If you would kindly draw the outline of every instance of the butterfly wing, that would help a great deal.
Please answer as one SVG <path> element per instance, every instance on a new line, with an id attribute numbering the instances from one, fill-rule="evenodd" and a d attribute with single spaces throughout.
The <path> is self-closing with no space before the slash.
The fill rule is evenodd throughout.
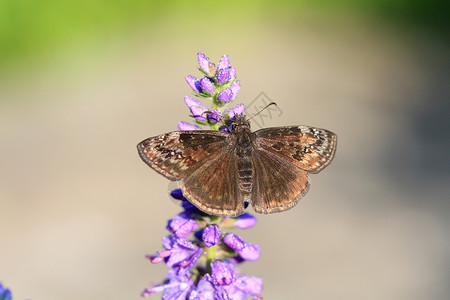
<path id="1" fill-rule="evenodd" d="M 243 214 L 245 209 L 242 196 L 238 187 L 237 168 L 237 161 L 233 142 L 228 145 L 227 149 L 221 152 L 221 154 L 209 159 L 205 163 L 190 174 L 182 183 L 182 190 L 185 197 L 199 209 L 209 214 L 225 216 L 237 216 Z M 232 134 L 230 136 L 231 141 L 235 138 Z"/>
<path id="2" fill-rule="evenodd" d="M 337 136 L 333 133 L 327 130 L 306 126 L 289 126 L 287 127 L 278 127 L 262 129 L 254 132 L 255 138 L 256 148 L 263 149 L 269 152 L 276 157 L 285 160 L 310 173 L 317 173 L 330 164 L 334 156 L 337 142 Z"/>
<path id="3" fill-rule="evenodd" d="M 253 187 L 251 200 L 253 209 L 257 212 L 265 214 L 284 211 L 289 209 L 296 205 L 303 196 L 308 192 L 310 184 L 308 174 L 301 169 L 294 166 L 286 159 L 260 148 L 253 151 L 252 156 L 252 160 L 254 175 Z"/>
<path id="4" fill-rule="evenodd" d="M 143 141 L 137 145 L 139 154 L 143 161 L 156 171 L 171 180 L 180 180 L 188 176 L 194 170 L 198 168 L 208 160 L 218 155 L 222 149 L 227 143 L 228 134 L 223 132 L 204 130 L 197 130 L 193 131 L 176 131 L 149 138 Z"/>
<path id="5" fill-rule="evenodd" d="M 203 130 L 177 131 L 146 139 L 137 145 L 138 151 L 142 159 L 152 168 L 170 180 L 181 180 L 181 187 L 184 195 L 187 199 L 201 210 L 209 214 L 235 216 L 242 214 L 244 210 L 242 198 L 238 189 L 236 173 L 237 173 L 237 166 L 235 154 L 235 136 L 226 132 Z"/>
<path id="6" fill-rule="evenodd" d="M 331 163 L 335 153 L 337 138 L 335 134 L 327 130 L 304 126 L 292 126 L 288 127 L 279 127 L 262 129 L 254 132 L 254 147 L 252 158 L 254 177 L 252 196 L 252 205 L 255 211 L 261 213 L 270 213 L 283 211 L 292 208 L 308 192 L 310 184 L 307 173 L 317 173 Z"/>

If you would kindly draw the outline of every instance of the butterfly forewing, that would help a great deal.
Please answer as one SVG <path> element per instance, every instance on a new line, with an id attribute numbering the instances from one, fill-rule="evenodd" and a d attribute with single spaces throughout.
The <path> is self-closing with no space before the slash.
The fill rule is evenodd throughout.
<path id="1" fill-rule="evenodd" d="M 310 183 L 306 172 L 292 165 L 288 160 L 263 149 L 255 149 L 252 154 L 252 160 L 254 172 L 253 178 L 252 207 L 256 212 L 265 214 L 284 211 L 289 209 L 296 205 L 301 198 L 308 192 Z"/>
<path id="2" fill-rule="evenodd" d="M 276 156 L 285 160 L 310 173 L 317 173 L 331 163 L 336 149 L 337 136 L 333 133 L 327 130 L 306 126 L 290 126 L 286 127 L 278 127 L 262 129 L 254 132 L 256 147 L 270 152 Z"/>
<path id="3" fill-rule="evenodd" d="M 210 160 L 214 155 L 219 155 L 226 145 L 230 135 L 223 132 L 198 130 L 194 131 L 176 131 L 149 138 L 138 144 L 138 150 L 141 157 L 148 165 L 161 174 L 171 180 L 181 180 L 189 175 L 206 161 Z"/>

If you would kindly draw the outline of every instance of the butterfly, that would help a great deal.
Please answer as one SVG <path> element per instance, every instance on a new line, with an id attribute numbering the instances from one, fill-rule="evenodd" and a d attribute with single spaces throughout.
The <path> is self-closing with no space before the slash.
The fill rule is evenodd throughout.
<path id="1" fill-rule="evenodd" d="M 293 126 L 266 128 L 251 132 L 249 120 L 243 115 L 236 115 L 230 132 L 207 130 L 175 131 L 146 139 L 137 145 L 139 154 L 143 161 L 160 174 L 173 181 L 181 181 L 181 188 L 184 196 L 200 210 L 210 215 L 235 216 L 243 214 L 249 202 L 257 213 L 266 214 L 285 211 L 295 206 L 310 188 L 309 173 L 314 174 L 319 172 L 331 163 L 336 150 L 337 136 L 328 130 L 305 126 Z"/>

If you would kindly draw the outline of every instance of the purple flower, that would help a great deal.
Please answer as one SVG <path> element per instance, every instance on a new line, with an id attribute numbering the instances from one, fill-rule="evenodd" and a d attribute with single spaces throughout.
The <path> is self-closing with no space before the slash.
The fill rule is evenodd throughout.
<path id="1" fill-rule="evenodd" d="M 243 249 L 236 251 L 243 259 L 251 261 L 255 261 L 259 259 L 260 255 L 260 246 L 255 244 L 245 242 Z"/>
<path id="2" fill-rule="evenodd" d="M 207 109 L 203 104 L 195 100 L 188 96 L 184 96 L 186 97 L 184 99 L 186 104 L 191 111 L 192 115 L 198 120 L 202 122 L 206 122 L 206 115 L 203 113 L 208 110 Z"/>
<path id="3" fill-rule="evenodd" d="M 189 295 L 189 300 L 216 300 L 217 298 L 216 299 L 214 295 L 215 293 L 215 289 L 212 282 L 214 282 L 209 274 L 205 274 L 201 279 L 197 285 L 197 288 L 191 292 L 190 297 Z"/>
<path id="4" fill-rule="evenodd" d="M 260 255 L 260 246 L 243 241 L 241 237 L 233 233 L 229 233 L 222 237 L 223 228 L 249 228 L 255 225 L 257 219 L 247 213 L 237 217 L 211 216 L 201 211 L 189 201 L 194 200 L 184 196 L 181 189 L 175 189 L 170 193 L 173 198 L 181 201 L 182 212 L 169 220 L 166 227 L 172 233 L 162 239 L 164 250 L 160 251 L 153 255 L 145 256 L 153 263 L 164 263 L 170 269 L 164 282 L 146 289 L 141 294 L 145 297 L 157 292 L 162 292 L 162 298 L 172 300 L 245 300 L 249 296 L 259 300 L 262 289 L 262 279 L 245 275 L 240 276 L 238 270 L 233 266 L 249 260 L 257 260 Z M 224 55 L 216 67 L 203 53 L 198 53 L 198 61 L 203 78 L 199 79 L 191 75 L 184 76 L 186 81 L 196 96 L 211 100 L 214 109 L 210 111 L 206 106 L 187 95 L 184 100 L 196 122 L 202 125 L 208 125 L 214 130 L 229 130 L 232 123 L 237 115 L 242 115 L 246 108 L 243 104 L 237 105 L 225 111 L 223 106 L 236 98 L 240 90 L 240 83 L 236 79 L 236 69 L 231 66 L 228 56 Z M 181 130 L 198 130 L 199 126 L 184 122 L 179 122 L 177 127 Z M 224 121 L 223 126 L 218 126 L 218 121 Z"/>
<path id="5" fill-rule="evenodd" d="M 168 250 L 160 251 L 155 255 L 147 255 L 146 257 L 153 263 L 158 263 L 162 261 L 165 261 L 168 267 L 176 269 L 180 273 L 185 273 L 195 264 L 202 253 L 202 249 L 196 246 L 192 243 L 186 240 L 182 239 L 178 239 L 171 235 L 163 238 L 162 240 L 164 247 Z"/>
<path id="6" fill-rule="evenodd" d="M 187 200 L 183 200 L 182 202 L 182 206 L 186 213 L 190 215 L 191 216 L 195 214 L 204 213 L 200 211 L 196 206 L 192 204 Z"/>
<path id="7" fill-rule="evenodd" d="M 186 273 L 192 267 L 193 267 L 202 253 L 202 249 L 198 247 L 191 242 L 183 239 L 177 239 L 172 236 L 168 236 L 163 239 L 163 243 L 166 248 L 170 253 L 166 251 L 159 252 L 158 255 L 159 257 L 161 252 L 165 256 L 166 263 L 169 268 L 176 268 L 179 273 Z"/>
<path id="8" fill-rule="evenodd" d="M 245 106 L 244 104 L 240 104 L 231 108 L 227 111 L 227 115 L 228 113 L 230 119 L 235 119 L 233 118 L 237 115 L 242 115 L 245 110 Z"/>
<path id="9" fill-rule="evenodd" d="M 207 226 L 203 231 L 202 236 L 202 240 L 207 247 L 209 248 L 219 243 L 220 241 L 221 232 L 219 228 L 216 224 L 214 224 Z"/>
<path id="10" fill-rule="evenodd" d="M 200 68 L 206 71 L 209 67 L 209 60 L 210 59 L 206 58 L 205 54 L 199 52 L 197 55 L 198 55 L 198 61 Z"/>
<path id="11" fill-rule="evenodd" d="M 196 125 L 191 124 L 186 122 L 179 122 L 178 125 L 179 130 L 183 131 L 187 131 L 196 130 L 200 129 L 200 127 Z"/>
<path id="12" fill-rule="evenodd" d="M 233 233 L 229 233 L 223 238 L 223 242 L 239 255 L 242 258 L 246 260 L 254 261 L 258 259 L 259 259 L 260 253 L 260 248 L 258 245 L 250 243 L 244 242 L 241 237 Z"/>
<path id="13" fill-rule="evenodd" d="M 186 299 L 190 292 L 194 283 L 195 282 L 185 274 L 178 274 L 173 270 L 169 270 L 167 276 L 169 281 L 165 284 L 155 286 L 149 289 L 145 289 L 141 294 L 141 296 L 146 297 L 154 293 L 163 291 L 162 298 L 168 300 L 182 300 Z"/>
<path id="14" fill-rule="evenodd" d="M 182 206 L 186 215 L 190 217 L 188 218 L 192 218 L 193 215 L 200 213 L 200 210 L 199 210 L 184 197 L 181 189 L 176 189 L 172 191 L 171 191 L 170 195 L 175 199 L 183 201 L 182 202 Z"/>
<path id="15" fill-rule="evenodd" d="M 236 252 L 237 252 L 243 249 L 245 245 L 245 244 L 241 237 L 233 233 L 228 233 L 230 234 L 225 235 L 223 239 L 223 242 L 233 250 Z"/>
<path id="16" fill-rule="evenodd" d="M 200 85 L 201 89 L 202 92 L 206 92 L 211 94 L 214 93 L 214 87 L 211 80 L 207 77 L 203 77 L 200 81 Z"/>
<path id="17" fill-rule="evenodd" d="M 235 280 L 234 273 L 234 267 L 231 263 L 224 261 L 217 260 L 211 263 L 211 268 L 212 278 L 214 282 L 215 285 L 228 285 L 232 284 Z"/>
<path id="18" fill-rule="evenodd" d="M 175 199 L 180 200 L 185 200 L 184 195 L 183 197 L 182 190 L 180 189 L 176 189 L 172 191 L 171 191 L 170 195 Z"/>
<path id="19" fill-rule="evenodd" d="M 230 77 L 232 80 L 236 78 L 236 69 L 234 67 L 230 67 Z"/>
<path id="20" fill-rule="evenodd" d="M 240 228 L 245 229 L 253 227 L 256 223 L 257 219 L 253 216 L 247 213 L 245 213 L 235 218 L 236 220 L 233 225 L 236 227 Z"/>
<path id="21" fill-rule="evenodd" d="M 237 296 L 240 295 L 244 300 L 246 296 L 246 295 L 250 295 L 254 297 L 258 297 L 258 299 L 262 291 L 262 279 L 257 277 L 247 276 L 249 275 L 238 276 L 234 285 L 235 289 L 234 293 L 235 297 L 235 298 L 232 299 L 241 299 Z"/>
<path id="22" fill-rule="evenodd" d="M 220 70 L 221 69 L 225 69 L 230 67 L 229 57 L 226 55 L 224 55 L 221 59 L 218 65 L 218 69 Z"/>
<path id="23" fill-rule="evenodd" d="M 233 96 L 232 100 L 235 99 L 235 98 L 238 94 L 240 90 L 240 82 L 238 81 L 236 81 L 232 83 L 229 88 L 230 88 L 233 94 Z"/>
<path id="24" fill-rule="evenodd" d="M 221 85 L 230 80 L 231 78 L 230 72 L 230 68 L 225 68 L 227 69 L 219 69 L 217 73 L 217 81 L 219 85 Z"/>
<path id="25" fill-rule="evenodd" d="M 232 100 L 234 97 L 232 90 L 229 88 L 227 88 L 221 91 L 220 91 L 217 97 L 218 100 L 224 103 L 226 103 Z"/>
<path id="26" fill-rule="evenodd" d="M 187 75 L 186 77 L 185 75 L 185 79 L 191 88 L 196 92 L 200 93 L 201 91 L 200 81 L 195 77 L 190 75 Z"/>
<path id="27" fill-rule="evenodd" d="M 208 61 L 210 60 L 202 53 L 198 53 L 198 62 L 201 70 L 208 76 L 212 77 L 215 75 L 216 69 L 214 64 Z"/>
<path id="28" fill-rule="evenodd" d="M 148 255 L 146 256 L 151 262 L 155 264 L 160 262 L 164 260 L 171 255 L 171 251 L 167 250 L 163 251 L 161 251 L 157 252 L 157 255 Z"/>
<path id="29" fill-rule="evenodd" d="M 189 218 L 191 217 L 185 212 L 182 212 L 176 216 L 168 222 L 167 229 L 174 234 L 176 238 L 183 238 L 187 237 L 190 233 L 199 227 L 199 224 L 194 220 Z"/>
<path id="30" fill-rule="evenodd" d="M 10 290 L 6 288 L 5 289 L 1 283 L 0 284 L 0 299 L 5 300 L 10 300 L 12 299 L 12 295 Z"/>
<path id="31" fill-rule="evenodd" d="M 251 296 L 255 298 L 259 298 L 259 296 L 262 291 L 262 279 L 245 275 L 243 276 L 235 276 L 235 272 L 233 264 L 225 261 L 214 261 L 211 265 L 212 272 L 211 279 L 206 278 L 212 281 L 215 291 L 216 299 L 224 299 L 245 300 L 247 295 Z"/>
<path id="32" fill-rule="evenodd" d="M 219 110 L 215 109 L 211 111 L 212 112 L 208 114 L 208 120 L 213 123 L 217 123 L 218 122 L 222 119 L 222 115 Z"/>

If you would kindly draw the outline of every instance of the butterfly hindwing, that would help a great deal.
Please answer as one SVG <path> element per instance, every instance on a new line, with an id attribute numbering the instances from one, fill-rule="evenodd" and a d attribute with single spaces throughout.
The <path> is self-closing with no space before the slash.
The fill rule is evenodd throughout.
<path id="1" fill-rule="evenodd" d="M 211 159 L 191 173 L 182 183 L 182 187 L 183 195 L 199 209 L 209 214 L 227 216 L 237 216 L 244 213 L 244 206 L 243 199 L 238 186 L 238 179 L 236 175 L 237 171 L 237 163 L 236 156 L 233 149 L 229 149 L 229 151 L 225 151 Z M 230 135 L 231 139 L 235 137 Z"/>
<path id="2" fill-rule="evenodd" d="M 276 156 L 281 158 L 310 173 L 317 173 L 331 163 L 336 149 L 337 136 L 333 133 L 327 130 L 306 126 L 288 126 L 286 127 L 277 127 L 261 129 L 255 132 L 254 131 L 256 147 L 268 151 Z"/>
<path id="3" fill-rule="evenodd" d="M 289 161 L 263 149 L 255 149 L 252 154 L 252 162 L 254 171 L 253 180 L 253 188 L 251 200 L 253 209 L 257 212 L 266 214 L 271 213 L 284 211 L 289 209 L 296 205 L 301 198 L 308 192 L 310 184 L 308 174 L 304 171 L 292 165 Z"/>

